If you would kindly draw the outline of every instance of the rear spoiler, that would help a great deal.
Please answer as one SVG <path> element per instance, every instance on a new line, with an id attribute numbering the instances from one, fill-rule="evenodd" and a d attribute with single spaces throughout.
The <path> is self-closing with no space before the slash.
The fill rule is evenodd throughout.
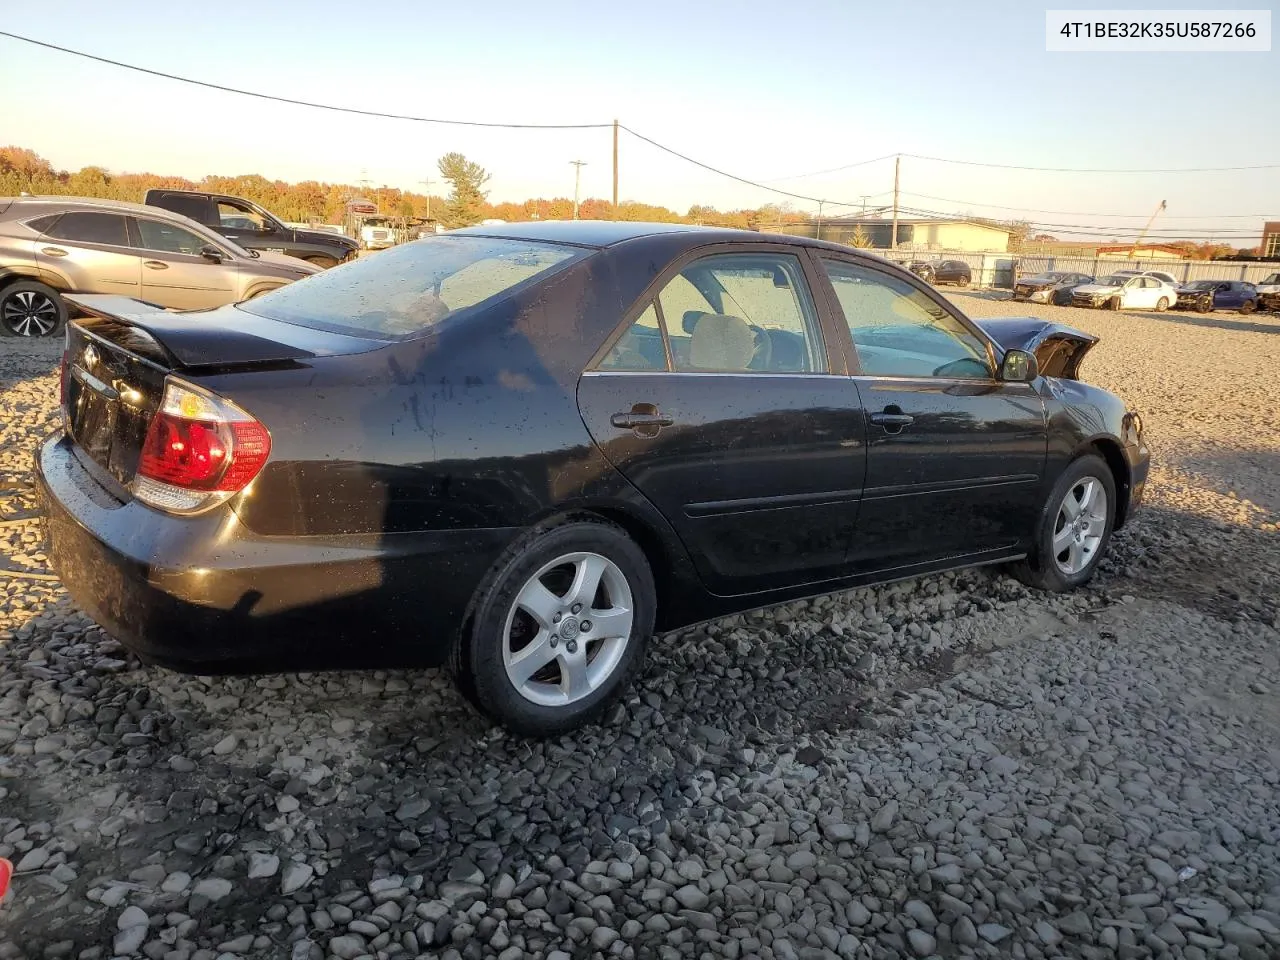
<path id="1" fill-rule="evenodd" d="M 116 295 L 72 295 L 63 297 L 67 302 L 95 317 L 128 325 L 148 334 L 176 365 L 184 368 L 274 363 L 312 359 L 317 353 L 255 334 L 246 329 L 261 323 L 260 318 L 249 316 L 237 317 L 238 311 L 223 309 L 216 311 L 175 312 L 148 302 Z"/>

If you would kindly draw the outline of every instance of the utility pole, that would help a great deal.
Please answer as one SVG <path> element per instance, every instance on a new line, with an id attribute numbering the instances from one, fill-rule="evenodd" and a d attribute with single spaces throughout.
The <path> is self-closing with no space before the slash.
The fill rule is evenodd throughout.
<path id="1" fill-rule="evenodd" d="M 618 205 L 619 201 L 618 194 L 619 162 L 619 123 L 616 117 L 613 123 L 612 186 L 612 197 L 613 219 L 618 219 Z"/>
<path id="2" fill-rule="evenodd" d="M 585 161 L 575 160 L 569 162 L 575 166 L 575 181 L 573 211 L 573 220 L 579 219 L 579 195 L 580 173 L 581 167 L 587 163 Z"/>
<path id="3" fill-rule="evenodd" d="M 823 214 L 823 209 L 824 201 L 820 200 L 819 201 L 818 217 L 816 235 L 816 239 L 821 239 L 821 234 Z"/>
<path id="4" fill-rule="evenodd" d="M 431 201 L 430 186 L 433 181 L 429 178 L 419 181 L 426 189 L 426 197 L 427 201 L 426 210 L 426 218 L 430 221 L 431 215 Z"/>
<path id="5" fill-rule="evenodd" d="M 900 155 L 895 158 L 895 168 L 893 202 L 892 229 L 890 248 L 896 250 L 898 245 L 899 186 L 900 159 Z"/>
<path id="6" fill-rule="evenodd" d="M 862 195 L 860 199 L 861 199 L 861 213 L 865 218 L 866 210 L 866 202 L 870 195 Z"/>

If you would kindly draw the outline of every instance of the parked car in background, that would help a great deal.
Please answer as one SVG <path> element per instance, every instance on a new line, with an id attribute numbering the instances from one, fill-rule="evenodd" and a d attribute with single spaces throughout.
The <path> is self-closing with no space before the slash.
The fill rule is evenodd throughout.
<path id="1" fill-rule="evenodd" d="M 1094 278 L 1084 274 L 1062 271 L 1051 271 L 1019 278 L 1014 288 L 1012 299 L 1041 303 L 1047 303 L 1063 305 L 1070 303 L 1072 293 L 1077 287 L 1094 282 Z"/>
<path id="2" fill-rule="evenodd" d="M 1280 272 L 1269 274 L 1256 287 L 1258 298 L 1258 303 L 1260 308 L 1273 311 L 1280 311 Z"/>
<path id="3" fill-rule="evenodd" d="M 1232 309 L 1244 313 L 1250 313 L 1257 309 L 1259 302 L 1258 289 L 1252 284 L 1240 281 L 1198 280 L 1177 287 L 1178 296 L 1176 306 L 1180 309 L 1192 309 L 1202 313 L 1206 313 L 1216 309 Z"/>
<path id="4" fill-rule="evenodd" d="M 1017 575 L 1043 590 L 1069 590 L 1087 582 L 1142 496 L 1150 464 L 1140 419 L 1116 395 L 1078 380 L 1079 363 L 1096 337 L 1029 317 L 974 322 L 911 273 L 838 244 L 676 224 L 571 221 L 470 228 L 406 244 L 190 323 L 123 298 L 79 298 L 91 318 L 69 326 L 64 428 L 36 458 L 51 560 L 78 605 L 144 658 L 198 672 L 446 663 L 472 702 L 521 735 L 556 735 L 585 722 L 625 687 L 654 631 L 860 584 L 976 564 L 1011 562 Z M 137 394 L 130 406 L 114 406 L 104 383 L 124 383 Z"/>
<path id="5" fill-rule="evenodd" d="M 1165 311 L 1177 301 L 1177 291 L 1174 286 L 1155 277 L 1142 274 L 1133 274 L 1127 271 L 1117 273 L 1091 283 L 1074 288 L 1071 301 L 1072 306 L 1087 307 L 1106 307 L 1110 309 L 1154 309 L 1158 311 Z"/>
<path id="6" fill-rule="evenodd" d="M 949 283 L 967 287 L 972 281 L 971 267 L 966 262 L 955 260 L 938 260 L 936 261 L 912 261 L 910 268 L 918 276 L 930 283 Z"/>
<path id="7" fill-rule="evenodd" d="M 1176 288 L 1180 282 L 1169 272 L 1158 270 L 1148 270 L 1142 272 L 1138 275 L 1154 277 Z"/>
<path id="8" fill-rule="evenodd" d="M 190 219 L 158 208 L 129 203 L 73 197 L 0 198 L 0 334 L 28 337 L 52 336 L 60 332 L 69 314 L 64 293 L 110 294 L 143 300 L 166 308 L 203 309 L 248 299 L 315 273 L 318 267 L 284 255 L 249 251 Z"/>
<path id="9" fill-rule="evenodd" d="M 359 247 L 357 242 L 347 237 L 320 230 L 302 230 L 291 227 L 255 203 L 246 199 L 218 194 L 166 189 L 150 189 L 144 195 L 144 203 L 183 215 L 234 241 L 245 249 L 283 254 L 307 261 L 320 268 L 328 268 L 355 257 Z"/>

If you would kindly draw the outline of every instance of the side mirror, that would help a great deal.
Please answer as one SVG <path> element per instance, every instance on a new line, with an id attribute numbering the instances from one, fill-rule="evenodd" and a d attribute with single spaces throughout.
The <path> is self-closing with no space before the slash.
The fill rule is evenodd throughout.
<path id="1" fill-rule="evenodd" d="M 1038 363 L 1034 355 L 1026 351 L 1018 349 L 1010 349 L 1005 353 L 1000 370 L 1000 379 L 1009 382 L 1033 382 L 1038 375 Z"/>
<path id="2" fill-rule="evenodd" d="M 207 245 L 200 250 L 200 256 L 214 263 L 222 263 L 224 259 L 223 252 L 217 248 L 211 245 Z"/>

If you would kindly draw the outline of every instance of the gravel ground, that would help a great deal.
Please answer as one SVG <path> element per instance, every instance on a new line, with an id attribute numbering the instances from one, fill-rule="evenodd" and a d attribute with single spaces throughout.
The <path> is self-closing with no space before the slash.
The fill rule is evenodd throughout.
<path id="1" fill-rule="evenodd" d="M 520 742 L 484 725 L 435 671 L 197 679 L 141 666 L 71 607 L 46 567 L 28 478 L 31 448 L 56 422 L 55 346 L 0 343 L 0 851 L 18 870 L 0 913 L 0 958 L 145 956 L 154 960 L 405 957 L 581 958 L 1228 957 L 1280 957 L 1280 641 L 1276 594 L 1280 500 L 1280 400 L 1272 377 L 1280 346 L 1280 318 L 1106 313 L 1019 305 L 979 291 L 954 296 L 974 316 L 1036 312 L 1103 335 L 1084 375 L 1119 392 L 1142 412 L 1157 461 L 1144 512 L 1114 541 L 1112 555 L 1090 588 L 1065 598 L 1032 593 L 997 571 L 967 572 L 825 597 L 658 638 L 639 684 L 598 726 L 548 743 Z"/>

